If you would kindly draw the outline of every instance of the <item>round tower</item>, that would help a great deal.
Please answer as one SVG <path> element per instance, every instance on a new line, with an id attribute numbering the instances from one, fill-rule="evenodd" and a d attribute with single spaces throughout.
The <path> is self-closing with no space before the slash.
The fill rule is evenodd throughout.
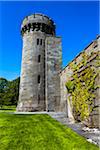
<path id="1" fill-rule="evenodd" d="M 25 18 L 22 23 L 21 28 L 21 32 L 23 40 L 22 62 L 21 73 L 20 89 L 19 94 L 19 99 L 17 109 L 17 111 L 43 111 L 46 109 L 45 98 L 45 38 L 49 36 L 55 36 L 55 26 L 53 21 L 48 17 L 42 14 L 33 14 L 33 15 L 26 17 Z"/>

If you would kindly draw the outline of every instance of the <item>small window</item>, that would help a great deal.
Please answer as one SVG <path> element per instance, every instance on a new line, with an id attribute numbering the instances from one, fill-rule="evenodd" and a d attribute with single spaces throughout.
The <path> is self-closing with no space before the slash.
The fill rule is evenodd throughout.
<path id="1" fill-rule="evenodd" d="M 38 95 L 38 105 L 40 102 L 40 95 Z"/>
<path id="2" fill-rule="evenodd" d="M 37 39 L 37 45 L 39 45 L 39 39 Z"/>
<path id="3" fill-rule="evenodd" d="M 38 55 L 38 62 L 40 62 L 41 56 L 42 55 Z"/>
<path id="4" fill-rule="evenodd" d="M 38 75 L 38 83 L 40 83 L 40 75 Z"/>
<path id="5" fill-rule="evenodd" d="M 42 39 L 40 39 L 40 45 L 42 45 Z"/>

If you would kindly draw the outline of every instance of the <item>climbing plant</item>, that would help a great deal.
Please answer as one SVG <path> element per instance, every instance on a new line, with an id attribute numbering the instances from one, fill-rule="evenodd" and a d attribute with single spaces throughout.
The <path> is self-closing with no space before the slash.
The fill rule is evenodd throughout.
<path id="1" fill-rule="evenodd" d="M 66 82 L 66 87 L 69 94 L 70 92 L 70 97 L 68 98 L 71 98 L 73 106 L 74 117 L 77 118 L 78 115 L 81 121 L 82 120 L 86 119 L 89 116 L 93 109 L 93 101 L 95 97 L 94 91 L 97 86 L 95 84 L 95 80 L 98 74 L 96 71 L 94 66 L 89 63 L 90 56 L 86 55 L 86 54 L 84 51 L 82 54 L 82 58 L 80 62 L 78 64 L 75 62 L 70 63 L 69 67 L 73 72 L 72 77 L 71 75 L 71 80 L 70 80 Z M 98 58 L 98 54 L 96 54 L 96 59 Z M 93 51 L 91 57 L 94 55 Z"/>

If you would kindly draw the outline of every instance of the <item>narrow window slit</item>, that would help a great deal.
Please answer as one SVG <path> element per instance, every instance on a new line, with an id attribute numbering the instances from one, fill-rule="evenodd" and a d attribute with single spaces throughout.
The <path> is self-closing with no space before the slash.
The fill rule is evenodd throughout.
<path id="1" fill-rule="evenodd" d="M 40 102 L 40 95 L 38 95 L 38 105 Z"/>
<path id="2" fill-rule="evenodd" d="M 38 83 L 40 83 L 40 75 L 38 75 Z"/>
<path id="3" fill-rule="evenodd" d="M 38 55 L 38 61 L 39 63 L 41 59 L 41 55 Z"/>
<path id="4" fill-rule="evenodd" d="M 39 45 L 39 39 L 37 39 L 37 45 Z"/>
<path id="5" fill-rule="evenodd" d="M 42 39 L 40 39 L 40 45 L 42 45 Z"/>

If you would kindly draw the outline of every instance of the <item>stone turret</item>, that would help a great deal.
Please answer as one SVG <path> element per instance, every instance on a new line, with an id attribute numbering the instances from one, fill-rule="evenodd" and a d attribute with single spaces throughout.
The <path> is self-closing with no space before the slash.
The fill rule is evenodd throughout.
<path id="1" fill-rule="evenodd" d="M 23 46 L 22 59 L 21 76 L 19 98 L 17 109 L 17 111 L 42 111 L 47 110 L 48 107 L 49 109 L 48 102 L 49 104 L 48 100 L 50 101 L 48 97 L 50 91 L 47 95 L 47 90 L 49 86 L 48 79 L 50 79 L 50 66 L 53 71 L 52 75 L 55 76 L 55 81 L 56 79 L 56 74 L 54 75 L 53 73 L 57 73 L 57 75 L 59 70 L 60 72 L 61 64 L 58 60 L 60 55 L 61 58 L 61 41 L 60 38 L 56 38 L 55 35 L 55 25 L 53 21 L 48 17 L 42 14 L 33 14 L 33 15 L 26 17 L 25 18 L 22 23 L 21 28 L 21 32 L 23 40 Z M 49 49 L 52 52 L 47 53 L 49 48 L 50 42 L 54 45 L 54 48 Z M 52 55 L 53 54 L 57 51 L 58 51 L 58 55 L 56 60 L 56 56 Z M 50 103 L 50 110 L 54 110 L 54 106 L 52 107 L 51 101 Z M 53 83 L 53 79 L 50 83 L 55 84 L 56 89 L 56 83 L 57 82 Z M 51 100 L 54 101 L 55 97 L 53 100 L 54 95 Z M 49 74 L 48 71 L 48 64 L 49 66 Z M 60 97 L 59 93 L 58 95 L 59 99 Z M 54 68 L 55 64 L 57 66 Z M 51 66 L 49 65 L 51 62 Z M 58 82 L 60 82 L 58 78 Z M 53 51 L 52 49 L 54 49 L 54 52 Z M 52 58 L 49 57 L 51 56 Z"/>
<path id="2" fill-rule="evenodd" d="M 55 35 L 55 25 L 53 21 L 48 17 L 46 15 L 38 14 L 34 14 L 30 16 L 29 16 L 24 19 L 22 24 L 21 27 L 21 32 L 23 36 L 24 34 L 24 33 L 28 32 L 32 32 L 32 31 L 36 32 L 40 32 L 50 35 Z"/>

